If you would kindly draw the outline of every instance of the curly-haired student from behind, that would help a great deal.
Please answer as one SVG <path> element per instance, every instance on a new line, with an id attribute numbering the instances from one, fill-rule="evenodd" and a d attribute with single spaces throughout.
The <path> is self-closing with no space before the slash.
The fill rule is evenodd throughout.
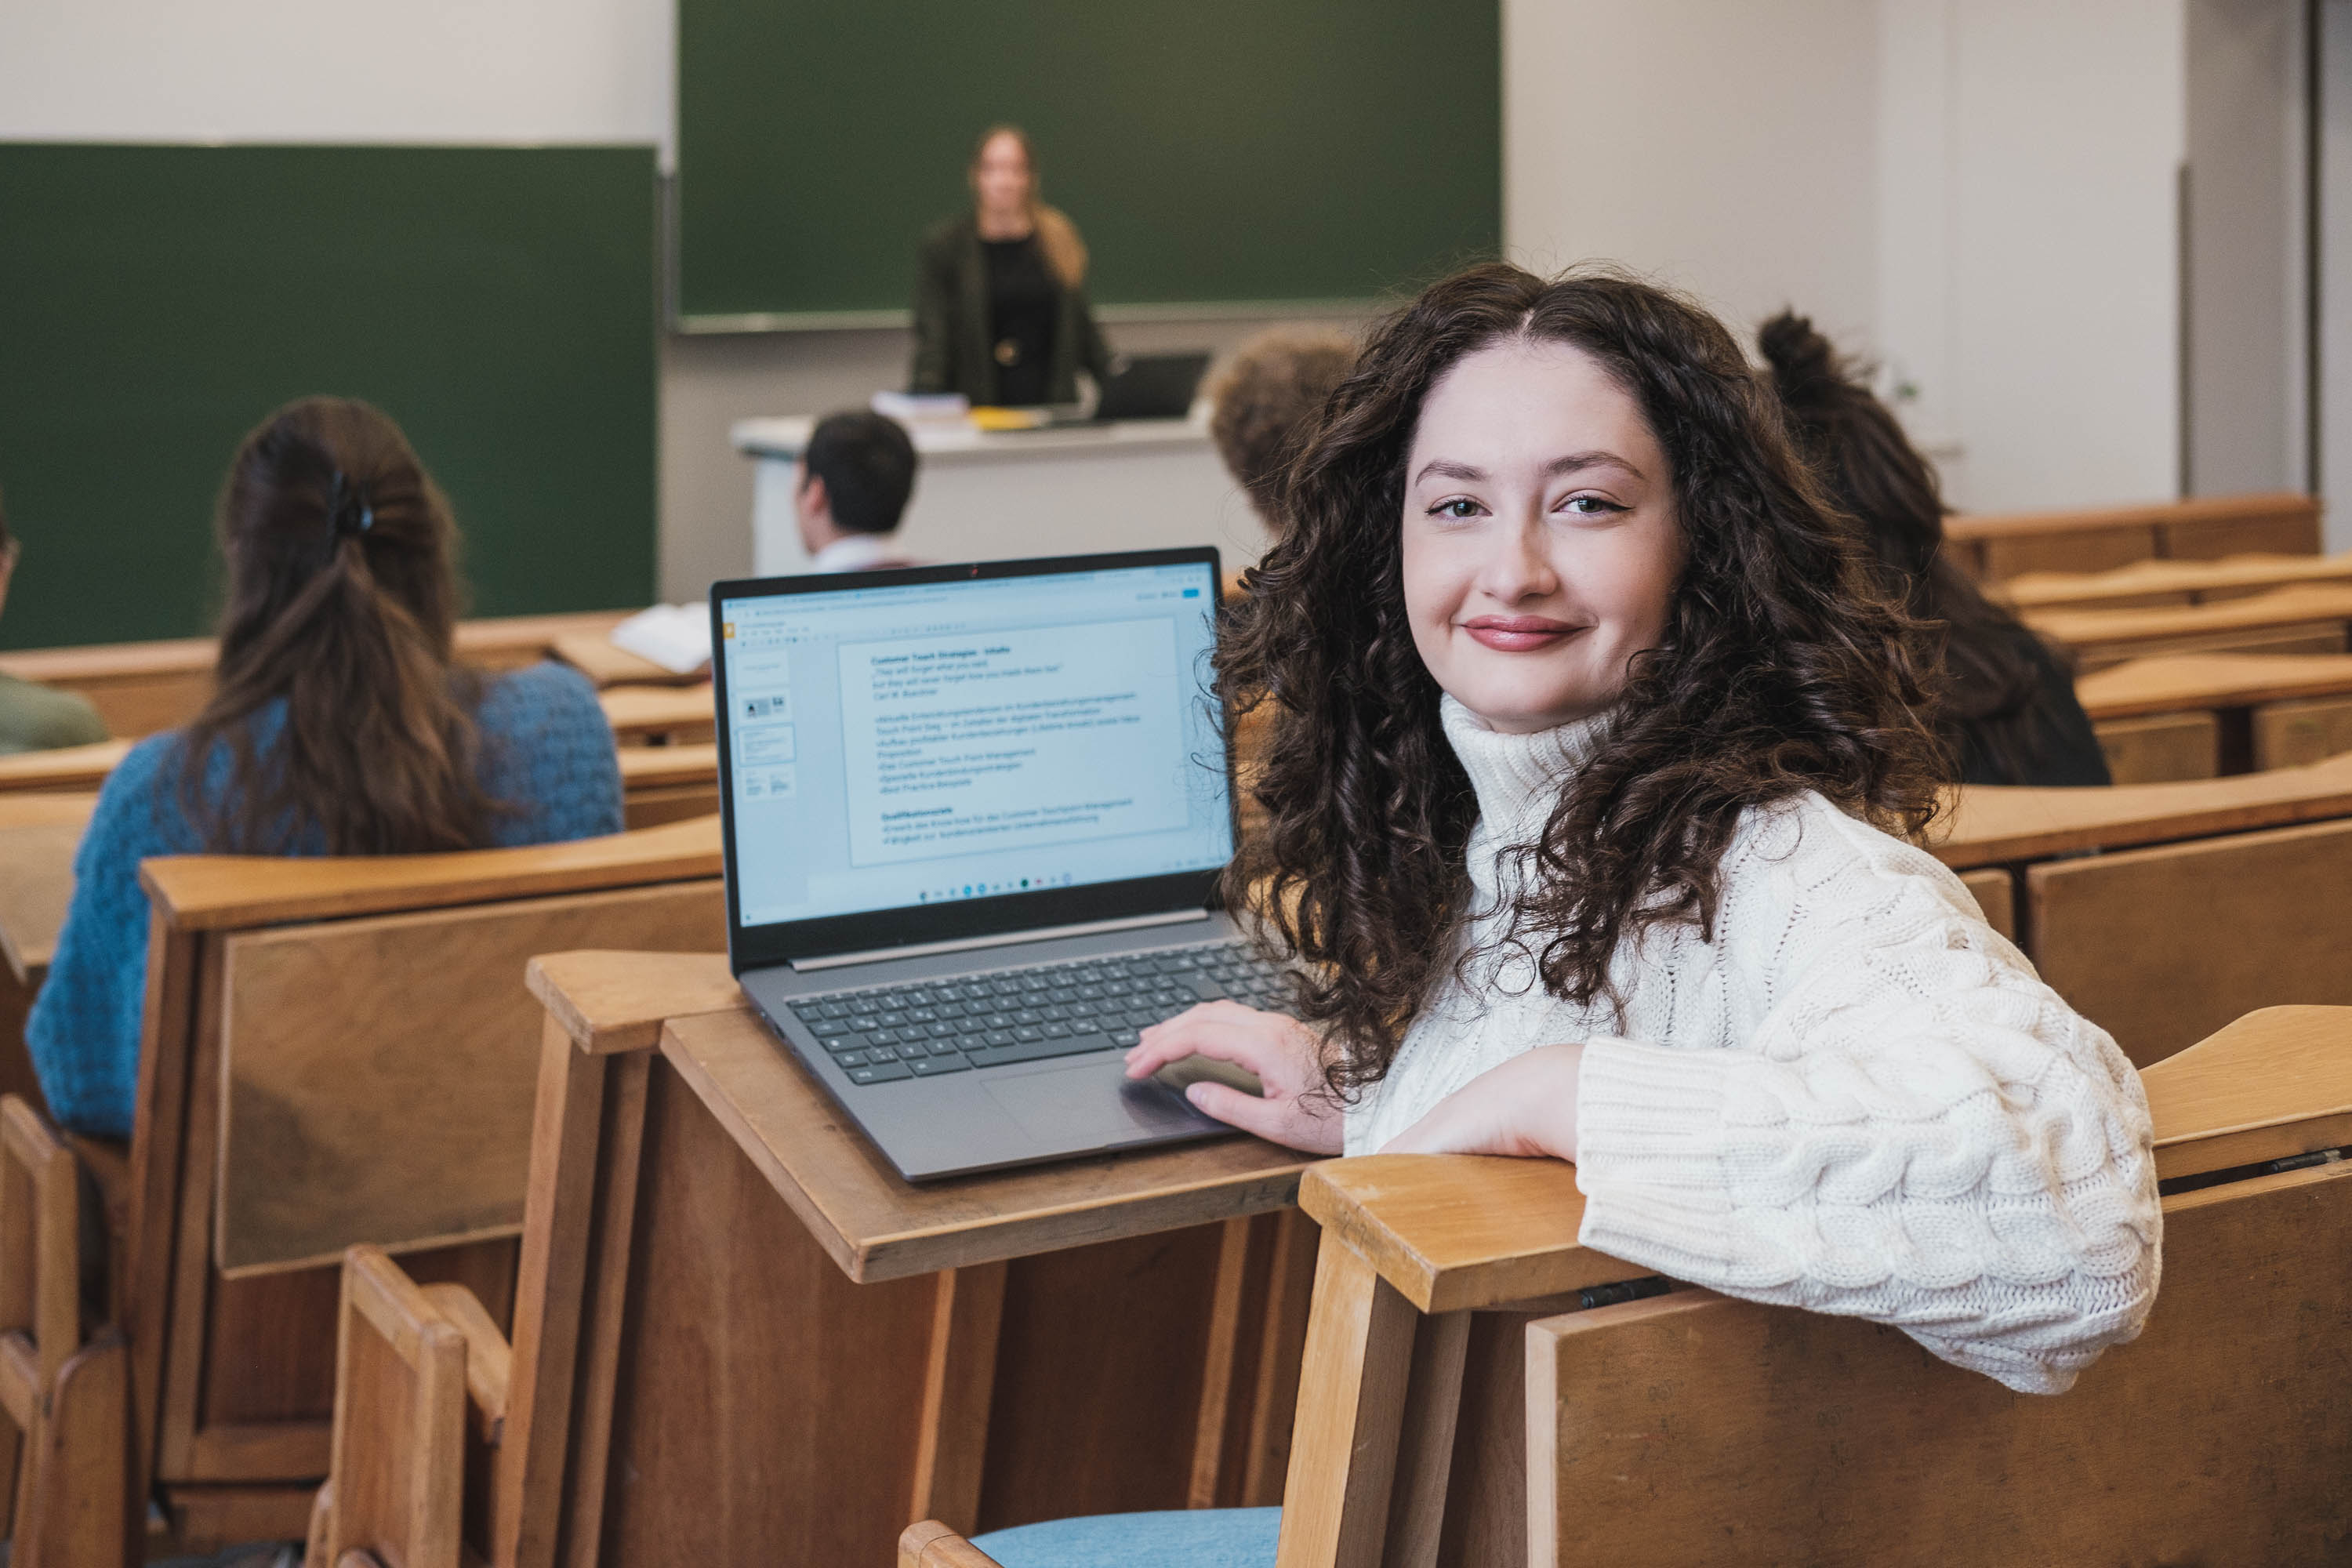
<path id="1" fill-rule="evenodd" d="M 364 402 L 317 396 L 283 406 L 244 439 L 232 462 L 215 520 L 229 581 L 212 697 L 190 725 L 142 741 L 108 778 L 75 860 L 76 885 L 49 974 L 26 1025 L 27 1040 L 44 1092 L 58 1120 L 77 1130 L 122 1137 L 132 1123 L 149 926 L 138 864 L 150 856 L 203 852 L 294 856 L 392 854 L 549 842 L 620 831 L 624 809 L 614 737 L 586 679 L 553 663 L 489 677 L 454 663 L 456 529 L 446 503 L 394 421 Z"/>
<path id="2" fill-rule="evenodd" d="M 1255 1070 L 1265 1097 L 1196 1083 L 1194 1103 L 1245 1129 L 1312 1152 L 1474 1152 L 1571 1159 L 1587 1204 L 1581 1240 L 1612 1257 L 1732 1295 L 1895 1324 L 1937 1355 L 2028 1392 L 2059 1392 L 2105 1348 L 2137 1333 L 2155 1293 L 2160 1227 L 2149 1121 L 2139 1080 L 2106 1033 L 2070 1010 L 1916 838 L 1932 819 L 1939 766 L 1907 616 L 1874 589 L 1863 542 L 1790 445 L 1775 396 L 1717 320 L 1670 292 L 1601 271 L 1547 279 L 1496 263 L 1438 282 L 1376 333 L 1285 481 L 1286 532 L 1226 612 L 1217 668 L 1231 700 L 1272 705 L 1272 735 L 1255 792 L 1269 825 L 1233 862 L 1227 893 L 1268 912 L 1270 943 L 1304 963 L 1291 1016 L 1215 1002 L 1146 1032 L 1129 1072 L 1203 1053 Z"/>
<path id="3" fill-rule="evenodd" d="M 1267 526 L 1279 529 L 1278 495 L 1281 474 L 1320 415 L 1331 392 L 1344 380 L 1355 363 L 1357 346 L 1350 337 L 1331 329 L 1274 328 L 1248 339 L 1218 372 L 1206 393 L 1212 407 L 1209 431 L 1223 460 Z"/>
<path id="4" fill-rule="evenodd" d="M 1862 523 L 1882 585 L 1928 629 L 1935 653 L 1931 680 L 1956 781 L 1972 784 L 2060 786 L 2106 785 L 2113 780 L 2090 721 L 2075 693 L 2069 661 L 1979 590 L 1943 551 L 1945 509 L 1934 468 L 1908 442 L 1898 421 L 1807 319 L 1784 310 L 1759 329 L 1759 343 L 1799 445 L 1816 468 L 1832 501 Z"/>

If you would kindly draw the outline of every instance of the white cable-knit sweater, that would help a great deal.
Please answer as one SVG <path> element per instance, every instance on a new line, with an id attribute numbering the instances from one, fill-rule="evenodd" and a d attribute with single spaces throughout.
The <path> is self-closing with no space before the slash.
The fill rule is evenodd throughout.
<path id="1" fill-rule="evenodd" d="M 1463 984 L 1445 984 L 1412 1026 L 1388 1075 L 1346 1115 L 1347 1152 L 1372 1152 L 1453 1091 L 1516 1055 L 1546 1044 L 1584 1042 L 1577 1122 L 1584 1244 L 1634 1264 L 1738 1297 L 1894 1323 L 1941 1358 L 1985 1373 L 2019 1392 L 2059 1393 L 2105 1347 L 2137 1334 L 2158 1287 L 2160 1223 L 2148 1112 L 2137 1076 L 2106 1033 L 2067 1008 L 2012 945 L 1989 928 L 1959 880 L 1930 856 L 1854 819 L 1812 793 L 1745 816 L 1726 853 L 1714 941 L 1683 925 L 1657 931 L 1612 962 L 1626 1016 L 1569 1005 L 1543 991 L 1523 948 L 1478 961 Z M 1497 852 L 1537 837 L 1570 771 L 1589 756 L 1597 721 L 1526 737 L 1496 733 L 1448 698 L 1444 725 L 1477 792 L 1481 813 L 1466 852 L 1477 900 L 1463 940 L 1488 947 L 1508 922 L 1497 877 L 1515 877 L 1517 861 Z"/>

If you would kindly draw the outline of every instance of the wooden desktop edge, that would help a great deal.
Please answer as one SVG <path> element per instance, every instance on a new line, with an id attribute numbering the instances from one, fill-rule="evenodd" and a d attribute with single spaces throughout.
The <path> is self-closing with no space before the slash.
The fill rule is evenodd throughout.
<path id="1" fill-rule="evenodd" d="M 2292 490 L 2092 510 L 2063 510 L 1999 515 L 1958 515 L 1946 520 L 1947 538 L 1969 542 L 2080 532 L 2093 530 L 2189 525 L 2256 519 L 2293 518 L 2317 512 L 2320 503 L 2316 498 Z"/>
<path id="2" fill-rule="evenodd" d="M 1298 1196 L 1301 1208 L 1370 1264 L 1401 1295 L 1424 1314 L 1499 1307 L 1647 1272 L 1583 1247 L 1576 1240 L 1585 1207 L 1573 1166 L 1560 1162 L 1459 1156 L 1375 1155 L 1317 1164 L 1305 1172 Z M 2144 1072 L 2155 1115 L 2157 1174 L 2168 1180 L 2343 1144 L 2352 1134 L 2352 1008 L 2283 1007 L 2259 1010 Z M 2242 1095 L 2248 1072 L 2299 1040 L 2306 1046 L 2299 1077 L 2282 1075 L 2275 1106 L 2266 1114 L 2219 1122 L 2191 1080 L 2203 1079 Z"/>
<path id="3" fill-rule="evenodd" d="M 142 863 L 141 880 L 158 911 L 183 930 L 203 930 L 564 893 L 585 889 L 716 878 L 722 868 L 718 817 L 706 816 L 603 837 L 523 847 L 404 856 L 282 859 L 262 857 L 184 856 L 152 858 Z"/>

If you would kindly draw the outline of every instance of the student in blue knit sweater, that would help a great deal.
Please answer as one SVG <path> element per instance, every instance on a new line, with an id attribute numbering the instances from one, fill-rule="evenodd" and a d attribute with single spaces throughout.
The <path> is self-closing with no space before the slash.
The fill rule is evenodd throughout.
<path id="1" fill-rule="evenodd" d="M 229 583 L 213 696 L 191 725 L 140 742 L 108 779 L 76 859 L 76 889 L 47 979 L 26 1026 L 41 1086 L 58 1120 L 77 1131 L 121 1137 L 132 1130 L 150 912 L 137 873 L 146 857 L 198 852 L 298 856 L 394 854 L 551 842 L 620 831 L 624 821 L 614 740 L 587 680 L 552 663 L 488 678 L 454 663 L 456 530 L 446 503 L 394 421 L 364 402 L 311 397 L 278 409 L 237 449 L 217 512 Z"/>

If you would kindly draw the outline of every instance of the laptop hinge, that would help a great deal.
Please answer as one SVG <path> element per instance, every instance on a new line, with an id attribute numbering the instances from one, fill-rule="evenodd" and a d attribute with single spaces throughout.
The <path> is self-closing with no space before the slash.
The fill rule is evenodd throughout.
<path id="1" fill-rule="evenodd" d="M 791 960 L 791 968 L 804 973 L 871 963 L 1019 944 L 1137 929 L 1208 921 L 1213 911 L 1203 908 L 961 939 Z"/>

